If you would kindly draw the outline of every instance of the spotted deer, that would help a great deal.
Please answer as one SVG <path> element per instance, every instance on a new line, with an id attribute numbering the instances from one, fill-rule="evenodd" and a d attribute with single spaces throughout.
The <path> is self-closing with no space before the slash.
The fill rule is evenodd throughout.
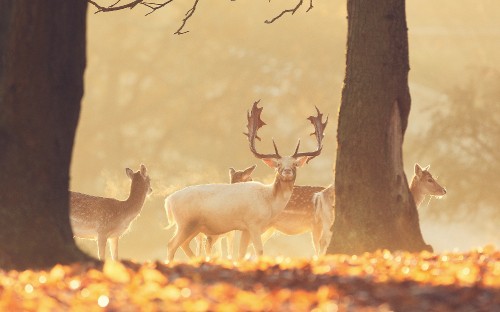
<path id="1" fill-rule="evenodd" d="M 430 165 L 424 168 L 422 168 L 417 162 L 414 167 L 414 175 L 411 182 L 410 187 L 410 191 L 413 197 L 415 203 L 418 208 L 424 200 L 426 195 L 435 196 L 439 197 L 444 196 L 447 192 L 445 188 L 438 184 L 429 171 Z"/>
<path id="2" fill-rule="evenodd" d="M 130 227 L 132 221 L 136 219 L 141 212 L 146 196 L 152 192 L 150 185 L 150 179 L 145 166 L 141 163 L 140 170 L 134 173 L 131 169 L 125 168 L 126 174 L 131 180 L 130 194 L 126 200 L 93 196 L 76 192 L 70 192 L 70 219 L 74 236 L 80 238 L 92 239 L 97 240 L 98 254 L 98 258 L 102 260 L 105 258 L 105 250 L 107 242 L 109 241 L 111 257 L 114 260 L 118 259 L 118 240 Z"/>
<path id="3" fill-rule="evenodd" d="M 258 129 L 266 124 L 260 118 L 262 109 L 256 105 L 260 102 L 255 102 L 247 116 L 248 122 L 246 135 L 248 139 L 250 149 L 254 156 L 276 171 L 274 181 L 270 184 L 265 184 L 258 182 L 251 182 L 228 184 L 213 184 L 189 186 L 168 196 L 165 201 L 165 207 L 169 221 L 175 220 L 177 227 L 176 233 L 168 243 L 168 261 L 173 260 L 176 251 L 180 246 L 189 257 L 194 257 L 193 253 L 189 246 L 189 241 L 201 232 L 207 235 L 218 235 L 237 230 L 242 231 L 239 256 L 243 258 L 250 238 L 257 255 L 263 255 L 261 236 L 263 231 L 285 207 L 290 198 L 296 177 L 296 170 L 321 153 L 322 149 L 323 130 L 327 123 L 322 123 L 322 114 L 317 110 L 319 116 L 312 116 L 308 118 L 315 128 L 315 134 L 317 142 L 317 149 L 312 152 L 299 152 L 300 139 L 293 155 L 289 156 L 281 156 L 273 139 L 275 153 L 269 154 L 260 154 L 255 147 L 255 139 L 260 139 L 257 135 Z M 246 246 L 243 251 L 241 246 Z"/>

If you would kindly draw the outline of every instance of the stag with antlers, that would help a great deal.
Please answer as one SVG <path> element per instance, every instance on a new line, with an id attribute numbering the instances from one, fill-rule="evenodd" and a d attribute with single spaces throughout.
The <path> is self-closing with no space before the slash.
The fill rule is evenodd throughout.
<path id="1" fill-rule="evenodd" d="M 194 257 L 193 253 L 189 246 L 189 241 L 201 232 L 207 235 L 218 235 L 234 230 L 242 230 L 239 257 L 244 257 L 250 239 L 253 244 L 257 255 L 263 255 L 261 234 L 284 209 L 290 198 L 296 177 L 296 169 L 302 166 L 321 153 L 322 149 L 323 130 L 326 124 L 321 121 L 322 115 L 317 109 L 318 116 L 312 116 L 308 118 L 315 127 L 315 135 L 317 142 L 317 150 L 310 152 L 299 152 L 300 140 L 292 156 L 281 156 L 274 141 L 273 142 L 275 154 L 260 154 L 255 147 L 255 139 L 261 140 L 257 134 L 258 129 L 265 125 L 260 116 L 263 108 L 257 106 L 259 102 L 255 102 L 251 110 L 248 114 L 247 136 L 250 149 L 254 156 L 276 171 L 275 180 L 268 185 L 257 182 L 251 182 L 231 184 L 215 184 L 199 185 L 187 187 L 168 196 L 165 201 L 165 207 L 170 221 L 176 220 L 177 228 L 175 235 L 168 243 L 168 260 L 173 260 L 176 251 L 180 246 L 189 257 Z"/>

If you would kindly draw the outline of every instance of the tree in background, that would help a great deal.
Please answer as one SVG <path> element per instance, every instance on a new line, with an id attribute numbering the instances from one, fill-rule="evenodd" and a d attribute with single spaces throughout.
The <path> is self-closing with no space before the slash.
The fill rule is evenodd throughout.
<path id="1" fill-rule="evenodd" d="M 450 220 L 471 219 L 478 215 L 483 218 L 487 215 L 493 218 L 500 218 L 500 211 L 498 207 L 500 203 L 500 194 L 497 189 L 496 181 L 500 175 L 500 169 L 498 165 L 500 161 L 500 112 L 498 108 L 500 95 L 500 71 L 488 68 L 481 68 L 472 70 L 465 85 L 455 87 L 447 92 L 447 96 L 440 102 L 429 105 L 426 112 L 429 116 L 430 127 L 412 143 L 412 148 L 418 153 L 420 158 L 429 158 L 431 165 L 448 174 L 440 177 L 450 191 L 445 200 L 432 202 L 433 209 L 426 213 Z"/>
<path id="2" fill-rule="evenodd" d="M 80 110 L 80 103 L 83 93 L 83 75 L 85 64 L 86 2 L 61 0 L 53 1 L 0 0 L 0 166 L 2 170 L 0 181 L 0 268 L 39 268 L 51 266 L 57 263 L 67 263 L 89 259 L 75 246 L 69 221 L 68 197 L 69 169 L 75 132 Z"/>
<path id="3" fill-rule="evenodd" d="M 418 213 L 410 193 L 403 167 L 402 146 L 411 104 L 408 83 L 409 62 L 408 55 L 408 41 L 405 6 L 405 0 L 364 1 L 360 0 L 347 0 L 348 18 L 347 63 L 341 105 L 339 115 L 337 138 L 338 142 L 335 177 L 336 195 L 336 214 L 332 239 L 326 252 L 354 254 L 372 251 L 379 249 L 418 251 L 432 248 L 423 241 L 420 229 Z"/>

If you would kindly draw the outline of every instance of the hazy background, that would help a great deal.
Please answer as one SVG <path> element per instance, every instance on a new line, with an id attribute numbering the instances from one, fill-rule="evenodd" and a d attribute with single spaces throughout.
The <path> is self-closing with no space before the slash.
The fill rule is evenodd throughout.
<path id="1" fill-rule="evenodd" d="M 162 202 L 167 195 L 188 185 L 228 181 L 228 167 L 240 169 L 256 163 L 255 180 L 270 182 L 274 173 L 249 152 L 247 141 L 242 132 L 246 130 L 246 113 L 255 100 L 261 99 L 262 118 L 267 124 L 258 134 L 264 139 L 256 146 L 260 152 L 272 152 L 271 138 L 274 137 L 282 154 L 292 153 L 298 138 L 302 138 L 302 150 L 313 149 L 315 141 L 308 136 L 313 128 L 305 118 L 314 113 L 314 105 L 331 118 L 326 129 L 323 154 L 298 172 L 297 185 L 325 185 L 332 183 L 335 160 L 337 115 L 345 67 L 346 23 L 345 1 L 314 1 L 314 9 L 305 14 L 306 4 L 293 16 L 287 15 L 268 26 L 264 21 L 295 5 L 295 1 L 201 1 L 185 29 L 191 32 L 181 36 L 174 35 L 192 1 L 177 2 L 146 17 L 147 9 L 142 7 L 109 14 L 93 14 L 94 8 L 89 5 L 88 24 L 88 64 L 85 79 L 85 92 L 71 168 L 71 189 L 89 194 L 126 199 L 131 185 L 124 168 L 138 170 L 140 162 L 148 166 L 154 192 L 147 200 L 140 216 L 120 242 L 120 257 L 138 260 L 165 260 L 167 243 L 175 229 L 164 230 L 167 221 Z M 500 152 L 496 151 L 500 143 L 500 2 L 493 0 L 474 1 L 470 0 L 454 1 L 407 0 L 410 51 L 412 108 L 404 149 L 406 175 L 411 179 L 415 161 L 424 166 L 431 164 L 431 171 L 448 190 L 448 195 L 440 200 L 434 199 L 419 210 L 423 237 L 438 251 L 458 249 L 465 250 L 490 243 L 499 246 L 500 194 L 498 187 Z M 288 237 L 281 235 L 272 238 L 263 248 L 267 254 L 309 258 L 313 253 L 310 234 Z M 95 241 L 77 240 L 84 250 L 96 255 Z M 184 258 L 183 251 L 177 251 L 178 259 Z"/>

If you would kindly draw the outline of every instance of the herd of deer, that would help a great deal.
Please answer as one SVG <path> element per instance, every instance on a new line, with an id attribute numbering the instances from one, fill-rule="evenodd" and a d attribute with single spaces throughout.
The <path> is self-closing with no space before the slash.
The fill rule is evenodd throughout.
<path id="1" fill-rule="evenodd" d="M 274 153 L 265 155 L 256 151 L 255 139 L 261 140 L 256 133 L 265 123 L 259 118 L 263 108 L 258 107 L 256 101 L 248 115 L 247 135 L 250 150 L 256 158 L 261 159 L 266 165 L 275 170 L 275 178 L 269 185 L 253 181 L 251 175 L 256 165 L 241 171 L 230 168 L 230 184 L 212 184 L 189 186 L 170 195 L 165 199 L 165 207 L 170 226 L 175 224 L 177 228 L 175 234 L 168 243 L 168 260 L 172 261 L 179 246 L 190 257 L 196 257 L 189 244 L 195 237 L 198 243 L 197 254 L 201 255 L 202 243 L 206 239 L 205 252 L 209 257 L 212 253 L 212 247 L 219 238 L 225 237 L 227 241 L 227 254 L 230 258 L 233 253 L 234 231 L 241 231 L 238 258 L 245 257 L 250 241 L 253 245 L 255 254 L 259 256 L 263 254 L 263 245 L 276 231 L 289 235 L 311 232 L 314 249 L 317 255 L 324 254 L 331 238 L 334 219 L 335 190 L 333 184 L 327 187 L 295 185 L 297 167 L 301 167 L 320 154 L 322 150 L 323 132 L 328 120 L 322 121 L 322 113 L 316 108 L 318 116 L 311 116 L 307 119 L 314 125 L 317 148 L 311 152 L 299 152 L 300 140 L 297 145 L 294 154 L 290 156 L 281 156 L 273 139 Z M 139 215 L 147 195 L 151 193 L 150 180 L 146 167 L 141 164 L 139 171 L 135 172 L 126 167 L 126 174 L 131 180 L 131 187 L 128 199 L 122 201 L 111 198 L 98 197 L 70 191 L 70 220 L 75 237 L 93 239 L 97 241 L 99 259 L 104 259 L 106 245 L 109 241 L 112 260 L 118 258 L 118 239 L 129 229 L 130 225 Z M 439 196 L 446 194 L 446 190 L 435 181 L 428 169 L 415 164 L 414 176 L 411 182 L 410 189 L 417 207 L 421 204 L 426 195 Z"/>

